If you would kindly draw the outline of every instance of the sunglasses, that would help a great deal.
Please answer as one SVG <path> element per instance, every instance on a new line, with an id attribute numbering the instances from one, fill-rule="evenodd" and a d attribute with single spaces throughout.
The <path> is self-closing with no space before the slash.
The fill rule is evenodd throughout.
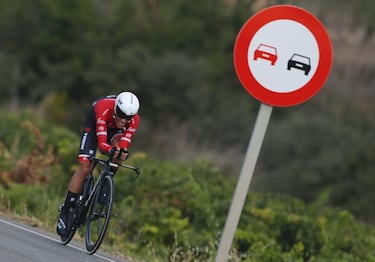
<path id="1" fill-rule="evenodd" d="M 129 116 L 124 114 L 118 115 L 120 114 L 114 114 L 114 117 L 117 117 L 121 119 L 125 119 L 129 121 L 130 120 L 135 116 L 132 115 Z"/>

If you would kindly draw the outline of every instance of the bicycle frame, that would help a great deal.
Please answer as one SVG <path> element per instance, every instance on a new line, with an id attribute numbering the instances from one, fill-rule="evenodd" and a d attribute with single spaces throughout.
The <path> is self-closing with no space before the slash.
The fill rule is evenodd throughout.
<path id="1" fill-rule="evenodd" d="M 93 168 L 92 172 L 95 168 L 97 163 L 98 163 L 102 165 L 103 165 L 104 168 L 103 169 L 96 180 L 95 184 L 92 189 L 91 189 L 87 198 L 85 202 L 84 201 L 84 206 L 87 207 L 90 203 L 94 194 L 95 190 L 97 189 L 101 182 L 104 176 L 109 175 L 112 177 L 115 175 L 116 171 L 110 171 L 111 163 L 100 159 L 93 158 L 95 159 L 93 159 L 96 163 L 95 162 Z M 93 177 L 92 173 L 91 174 Z"/>
<path id="2" fill-rule="evenodd" d="M 103 165 L 103 169 L 100 173 L 98 177 L 94 186 L 89 193 L 89 195 L 84 204 L 84 206 L 88 206 L 91 200 L 96 189 L 99 185 L 104 176 L 108 175 L 112 177 L 113 178 L 116 173 L 118 169 L 118 167 L 121 167 L 126 168 L 132 170 L 136 173 L 136 177 L 137 179 L 140 173 L 140 169 L 138 167 L 134 167 L 132 166 L 119 163 L 113 163 L 111 158 L 111 156 L 109 160 L 105 160 L 94 157 L 91 157 L 90 160 L 95 162 L 94 163 L 92 170 L 93 172 L 97 164 Z M 111 170 L 111 167 L 113 167 L 114 171 Z M 92 176 L 92 171 L 91 174 Z"/>

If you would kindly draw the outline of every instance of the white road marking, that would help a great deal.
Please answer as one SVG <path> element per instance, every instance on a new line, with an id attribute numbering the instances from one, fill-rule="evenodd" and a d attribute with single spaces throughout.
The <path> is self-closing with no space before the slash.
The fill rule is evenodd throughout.
<path id="1" fill-rule="evenodd" d="M 2 219 L 0 217 L 0 222 L 14 227 L 41 237 L 60 243 L 60 241 L 54 238 L 41 233 L 35 231 L 27 228 L 10 222 Z M 112 262 L 116 262 L 116 261 L 106 257 L 102 256 L 98 254 L 93 254 L 93 256 L 95 256 L 107 261 Z M 86 250 L 79 247 L 75 246 L 71 244 L 67 244 L 71 247 L 77 250 L 81 251 L 86 252 Z"/>

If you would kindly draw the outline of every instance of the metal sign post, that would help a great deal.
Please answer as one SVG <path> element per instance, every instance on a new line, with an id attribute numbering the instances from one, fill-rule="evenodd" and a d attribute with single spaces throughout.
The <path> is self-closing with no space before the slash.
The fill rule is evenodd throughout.
<path id="1" fill-rule="evenodd" d="M 249 144 L 238 182 L 236 188 L 228 215 L 215 261 L 218 262 L 226 262 L 234 236 L 246 198 L 248 190 L 253 174 L 266 130 L 268 125 L 272 110 L 272 107 L 262 103 L 260 107 L 253 131 Z"/>

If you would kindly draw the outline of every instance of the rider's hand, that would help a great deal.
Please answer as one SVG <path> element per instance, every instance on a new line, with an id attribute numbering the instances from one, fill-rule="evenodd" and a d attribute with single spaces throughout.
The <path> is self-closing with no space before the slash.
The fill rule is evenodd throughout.
<path id="1" fill-rule="evenodd" d="M 110 159 L 116 159 L 118 158 L 120 153 L 120 149 L 119 148 L 114 146 L 114 148 L 113 146 L 109 152 L 109 156 L 112 158 Z"/>
<path id="2" fill-rule="evenodd" d="M 128 159 L 129 155 L 129 153 L 127 149 L 125 148 L 120 148 L 113 146 L 115 147 L 112 147 L 109 153 L 109 156 L 113 158 L 110 159 L 117 160 L 123 161 Z"/>
<path id="3" fill-rule="evenodd" d="M 121 148 L 119 158 L 121 161 L 127 160 L 128 156 L 129 158 L 129 153 L 127 149 L 125 148 Z"/>

